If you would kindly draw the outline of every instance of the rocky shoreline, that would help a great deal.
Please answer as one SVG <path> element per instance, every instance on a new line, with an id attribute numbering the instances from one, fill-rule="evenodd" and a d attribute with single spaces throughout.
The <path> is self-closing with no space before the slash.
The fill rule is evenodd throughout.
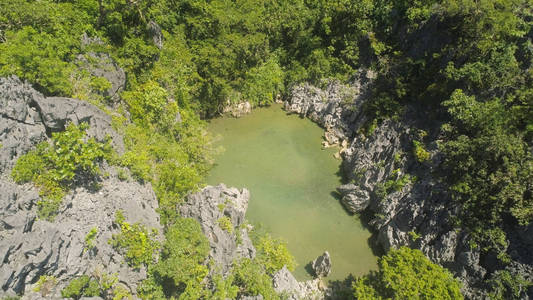
<path id="1" fill-rule="evenodd" d="M 322 89 L 306 84 L 295 86 L 284 106 L 285 110 L 309 118 L 324 128 L 325 145 L 339 145 L 343 171 L 348 183 L 339 187 L 338 191 L 342 197 L 341 203 L 352 213 L 363 212 L 370 217 L 369 224 L 374 231 L 380 246 L 385 250 L 406 246 L 419 249 L 431 260 L 451 270 L 463 283 L 462 291 L 466 299 L 484 299 L 487 295 L 487 287 L 483 281 L 498 264 L 494 258 L 484 257 L 479 249 L 470 248 L 468 232 L 455 228 L 451 222 L 458 208 L 453 205 L 446 185 L 433 175 L 440 162 L 442 156 L 435 143 L 428 146 L 429 159 L 423 162 L 417 161 L 413 154 L 413 141 L 424 139 L 424 134 L 415 129 L 414 120 L 406 116 L 398 120 L 388 120 L 376 125 L 370 134 L 362 134 L 361 130 L 368 120 L 363 111 L 364 102 L 371 97 L 371 87 L 374 74 L 368 70 L 360 70 L 351 84 L 343 84 L 338 81 L 331 81 Z M 510 236 L 515 239 L 508 250 L 513 261 L 504 268 L 512 274 L 519 274 L 527 280 L 533 279 L 532 257 L 533 244 L 524 232 L 532 232 L 529 228 L 512 228 Z M 530 288 L 528 297 L 533 297 L 533 292 Z"/>
<path id="2" fill-rule="evenodd" d="M 64 198 L 54 222 L 38 219 L 37 214 L 37 204 L 41 199 L 38 190 L 30 184 L 16 185 L 9 175 L 18 158 L 41 142 L 47 140 L 51 132 L 62 131 L 68 122 L 78 123 L 87 122 L 90 126 L 88 136 L 101 140 L 107 135 L 111 136 L 114 149 L 119 153 L 125 151 L 122 137 L 111 127 L 111 118 L 97 107 L 77 99 L 45 97 L 30 86 L 15 77 L 0 79 L 0 222 L 0 298 L 22 295 L 22 299 L 61 299 L 61 291 L 72 279 L 85 274 L 91 274 L 97 277 L 116 274 L 118 283 L 136 298 L 137 286 L 148 276 L 145 266 L 134 269 L 124 263 L 126 257 L 114 250 L 108 241 L 121 230 L 114 223 L 116 211 L 122 211 L 126 221 L 132 223 L 139 223 L 158 232 L 157 239 L 162 241 L 162 232 L 156 196 L 150 184 L 137 182 L 128 175 L 126 179 L 119 172 L 130 174 L 127 170 L 104 164 L 98 190 L 87 187 L 77 187 Z M 220 185 L 215 187 L 209 186 L 194 194 L 188 196 L 184 204 L 177 208 L 182 216 L 195 219 L 199 222 L 211 246 L 209 258 L 224 274 L 228 273 L 235 259 L 255 257 L 256 251 L 248 235 L 249 228 L 244 221 L 250 195 L 246 189 L 239 190 Z M 277 293 L 282 293 L 290 299 L 323 299 L 323 293 L 319 288 L 320 279 L 299 283 L 287 269 L 283 268 L 273 275 L 273 285 Z M 54 286 L 46 289 L 46 293 L 34 290 L 42 275 L 54 277 Z M 86 250 L 86 236 L 95 227 L 96 231 L 92 249 Z M 222 227 L 218 220 L 227 216 L 233 226 L 232 231 Z M 259 296 L 242 299 L 263 299 Z"/>

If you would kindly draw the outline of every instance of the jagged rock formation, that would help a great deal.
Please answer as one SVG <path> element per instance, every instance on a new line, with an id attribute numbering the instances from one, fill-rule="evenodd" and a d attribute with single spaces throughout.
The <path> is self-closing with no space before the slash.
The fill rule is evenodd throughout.
<path id="1" fill-rule="evenodd" d="M 244 222 L 250 194 L 247 189 L 228 188 L 223 184 L 216 186 L 208 186 L 197 193 L 188 196 L 186 202 L 179 207 L 182 217 L 188 217 L 196 219 L 201 225 L 203 231 L 209 241 L 211 248 L 210 257 L 221 269 L 224 276 L 228 273 L 234 260 L 242 258 L 254 258 L 256 251 L 248 235 L 249 229 Z M 319 279 L 305 282 L 298 282 L 285 266 L 273 276 L 273 284 L 276 291 L 287 295 L 289 299 L 323 299 L 323 294 L 319 289 Z M 231 222 L 231 229 L 222 224 L 221 218 L 228 218 Z M 263 299 L 262 295 L 251 297 L 243 297 L 240 299 Z"/>
<path id="2" fill-rule="evenodd" d="M 189 195 L 186 201 L 180 208 L 181 216 L 183 217 L 196 219 L 200 224 L 204 233 L 208 239 L 211 247 L 210 256 L 219 267 L 224 275 L 229 271 L 233 262 L 237 258 L 254 258 L 256 251 L 248 235 L 248 229 L 245 225 L 245 215 L 250 195 L 248 190 L 244 189 L 240 190 L 236 188 L 228 188 L 221 183 L 220 185 L 207 187 L 195 194 Z M 224 219 L 229 220 L 231 224 L 223 223 Z"/>
<path id="3" fill-rule="evenodd" d="M 102 95 L 109 98 L 112 102 L 116 102 L 120 100 L 120 94 L 124 89 L 126 85 L 126 75 L 124 70 L 113 60 L 109 54 L 98 52 L 89 52 L 84 55 L 82 54 L 78 55 L 76 63 L 81 70 L 85 70 L 93 76 L 106 78 L 105 79 L 112 85 L 101 93 Z M 97 44 L 102 41 L 97 40 L 93 40 L 85 36 L 82 39 L 82 44 L 86 43 L 89 44 Z"/>
<path id="4" fill-rule="evenodd" d="M 120 153 L 124 151 L 123 138 L 113 130 L 111 124 L 111 117 L 91 104 L 76 99 L 53 97 L 45 97 L 34 89 L 28 84 L 23 82 L 15 76 L 7 78 L 0 78 L 0 145 L 0 173 L 12 168 L 17 158 L 28 151 L 38 143 L 44 140 L 53 132 L 64 130 L 67 123 L 72 121 L 75 125 L 85 121 L 91 126 L 87 132 L 90 136 L 102 141 L 108 134 L 112 139 L 113 148 Z"/>
<path id="5" fill-rule="evenodd" d="M 365 135 L 359 133 L 362 126 L 368 121 L 362 110 L 365 100 L 371 96 L 369 92 L 373 75 L 361 70 L 350 85 L 344 85 L 336 81 L 330 82 L 324 90 L 305 84 L 293 88 L 291 96 L 285 104 L 285 109 L 309 118 L 325 128 L 326 144 L 341 144 L 340 153 L 343 159 L 342 168 L 346 177 L 351 183 L 339 187 L 338 191 L 342 197 L 341 202 L 349 212 L 355 213 L 366 211 L 371 217 L 369 223 L 377 233 L 377 241 L 386 250 L 404 245 L 420 249 L 433 261 L 450 269 L 463 283 L 463 292 L 466 298 L 483 298 L 487 290 L 482 280 L 499 263 L 494 259 L 482 258 L 479 250 L 471 249 L 468 234 L 453 227 L 450 217 L 456 214 L 458 208 L 452 202 L 446 186 L 433 173 L 443 159 L 435 142 L 427 148 L 431 158 L 424 162 L 417 161 L 413 154 L 413 140 L 423 139 L 416 130 L 412 130 L 416 109 L 408 108 L 404 118 L 397 121 L 387 120 L 378 125 L 372 133 Z M 531 238 L 519 232 L 526 232 L 529 228 L 514 228 L 508 233 L 513 262 L 506 267 L 513 274 L 520 274 L 526 278 L 533 278 L 531 252 Z M 416 176 L 417 180 L 406 175 Z M 392 188 L 394 182 L 400 183 Z"/>
<path id="6" fill-rule="evenodd" d="M 285 110 L 308 118 L 325 128 L 325 146 L 340 144 L 344 141 L 348 141 L 353 136 L 356 131 L 366 120 L 362 112 L 361 108 L 368 93 L 368 87 L 375 75 L 371 70 L 357 72 L 353 84 L 349 85 L 342 84 L 337 80 L 328 82 L 324 90 L 306 83 L 292 87 L 290 99 L 284 105 Z"/>
<path id="7" fill-rule="evenodd" d="M 288 300 L 297 300 L 301 299 L 316 300 L 323 299 L 324 295 L 319 291 L 320 279 L 311 280 L 304 282 L 298 282 L 294 277 L 290 271 L 284 266 L 284 267 L 273 275 L 273 285 L 276 292 L 281 294 L 286 295 Z"/>
<path id="8" fill-rule="evenodd" d="M 46 98 L 16 77 L 0 78 L 0 169 L 0 268 L 0 297 L 27 292 L 25 297 L 32 297 L 31 288 L 39 279 L 42 274 L 57 277 L 57 286 L 48 297 L 57 298 L 61 289 L 72 279 L 83 274 L 118 274 L 119 282 L 135 295 L 137 284 L 146 277 L 146 269 L 133 270 L 124 263 L 124 258 L 110 247 L 108 241 L 114 233 L 118 233 L 118 228 L 113 225 L 114 215 L 117 210 L 122 210 L 128 222 L 139 222 L 150 228 L 161 230 L 156 210 L 158 206 L 155 195 L 150 185 L 119 180 L 115 168 L 105 165 L 103 172 L 108 174 L 106 179 L 100 182 L 101 187 L 96 190 L 84 187 L 79 187 L 69 193 L 63 200 L 58 213 L 53 223 L 38 219 L 36 215 L 37 203 L 41 199 L 37 190 L 31 185 L 17 185 L 10 179 L 9 174 L 18 157 L 31 149 L 39 142 L 48 139 L 47 134 L 57 130 L 62 130 L 68 121 L 76 123 L 87 122 L 92 126 L 88 134 L 101 140 L 106 133 L 113 137 L 113 146 L 120 150 L 123 146 L 122 139 L 111 127 L 111 120 L 106 114 L 93 106 L 75 99 L 61 98 Z M 85 237 L 92 228 L 97 228 L 98 232 L 94 241 L 95 247 L 91 250 L 86 250 Z"/>
<path id="9" fill-rule="evenodd" d="M 326 250 L 323 254 L 319 256 L 312 262 L 311 266 L 314 272 L 317 277 L 325 277 L 329 275 L 331 271 L 332 264 L 331 263 L 331 259 L 329 254 Z"/>

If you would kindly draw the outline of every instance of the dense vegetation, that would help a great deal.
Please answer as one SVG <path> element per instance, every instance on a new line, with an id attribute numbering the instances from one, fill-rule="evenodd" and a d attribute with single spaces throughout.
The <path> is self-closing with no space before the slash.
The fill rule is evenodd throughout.
<path id="1" fill-rule="evenodd" d="M 201 118 L 214 116 L 226 105 L 243 101 L 262 106 L 285 94 L 293 84 L 304 81 L 320 84 L 323 78 L 349 79 L 359 67 L 374 69 L 378 75 L 365 111 L 370 116 L 369 129 L 386 118 L 400 118 L 407 107 L 415 107 L 421 114 L 419 126 L 429 134 L 419 141 L 413 141 L 413 154 L 421 163 L 432 158 L 424 145 L 437 140 L 445 158 L 437 173 L 449 184 L 454 206 L 458 206 L 457 227 L 472 233 L 472 246 L 497 255 L 502 263 L 509 261 L 506 227 L 529 225 L 533 217 L 533 72 L 531 67 L 533 58 L 533 6 L 529 0 L 396 0 L 392 1 L 256 0 L 174 0 L 152 1 L 88 0 L 68 1 L 3 0 L 0 4 L 0 76 L 15 74 L 30 81 L 44 94 L 77 97 L 105 108 L 111 101 L 99 93 L 110 85 L 104 78 L 92 76 L 79 67 L 79 57 L 92 52 L 106 52 L 126 70 L 128 81 L 121 102 L 112 109 L 106 108 L 113 117 L 115 128 L 125 135 L 126 152 L 116 163 L 128 168 L 137 180 L 151 182 L 159 200 L 167 240 L 162 249 L 161 260 L 170 262 L 151 267 L 149 282 L 141 293 L 145 295 L 176 296 L 208 292 L 198 287 L 199 279 L 205 272 L 199 264 L 205 256 L 204 242 L 195 225 L 177 218 L 174 208 L 186 193 L 199 187 L 210 165 L 213 152 Z M 40 187 L 45 200 L 40 204 L 42 217 L 51 218 L 69 186 L 77 181 L 76 174 L 97 174 L 97 162 L 107 159 L 107 145 L 89 141 L 91 157 L 77 141 L 58 134 L 53 137 L 54 145 L 42 144 L 20 160 L 12 173 L 17 182 L 32 181 Z M 238 262 L 231 277 L 217 279 L 212 296 L 218 299 L 235 296 L 239 285 L 239 293 L 271 295 L 266 276 L 281 265 L 257 260 Z M 417 254 L 403 249 L 383 258 L 380 274 L 357 282 L 362 290 L 388 282 L 386 265 L 413 259 L 423 264 Z M 503 270 L 494 282 L 494 297 L 516 297 L 515 281 Z M 162 26 L 164 41 L 161 50 L 154 44 L 151 20 Z M 192 257 L 182 257 L 175 250 L 186 245 L 185 240 L 195 241 L 197 248 L 191 249 Z M 257 248 L 266 254 L 282 253 L 275 243 L 264 242 Z M 191 265 L 180 273 L 170 274 L 168 266 Z M 82 137 L 84 128 L 68 127 L 67 133 Z M 397 291 L 377 291 L 384 297 L 404 292 L 399 284 Z M 64 160 L 70 153 L 81 160 L 74 165 Z M 100 43 L 81 43 L 83 33 Z M 57 156 L 57 148 L 69 152 Z M 396 189 L 392 183 L 383 189 Z M 432 295 L 433 285 L 426 293 Z"/>
<path id="2" fill-rule="evenodd" d="M 403 247 L 397 250 L 393 250 L 379 259 L 379 270 L 356 280 L 353 284 L 353 293 L 356 299 L 462 299 L 459 282 L 447 271 L 441 267 L 432 263 L 425 257 L 421 251 Z"/>

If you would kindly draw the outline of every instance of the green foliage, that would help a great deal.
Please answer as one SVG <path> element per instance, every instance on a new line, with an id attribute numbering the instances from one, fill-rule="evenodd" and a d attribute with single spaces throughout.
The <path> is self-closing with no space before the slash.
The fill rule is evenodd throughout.
<path id="1" fill-rule="evenodd" d="M 233 232 L 234 228 L 230 218 L 226 216 L 222 216 L 224 217 L 219 218 L 217 222 L 220 228 L 221 228 L 231 234 Z"/>
<path id="2" fill-rule="evenodd" d="M 433 263 L 426 258 L 421 251 L 403 247 L 397 250 L 392 250 L 386 255 L 380 258 L 379 263 L 379 270 L 356 280 L 353 285 L 353 291 L 356 299 L 463 299 L 460 290 L 460 285 L 447 270 Z"/>
<path id="3" fill-rule="evenodd" d="M 35 149 L 20 157 L 13 169 L 11 174 L 15 182 L 19 183 L 32 182 L 40 189 L 40 194 L 43 199 L 38 202 L 39 210 L 39 216 L 44 219 L 52 220 L 56 213 L 63 197 L 72 186 L 81 181 L 94 180 L 100 171 L 99 164 L 105 160 L 111 160 L 112 150 L 109 139 L 104 142 L 98 142 L 93 138 L 86 138 L 87 123 L 83 123 L 77 126 L 71 123 L 67 126 L 65 131 L 52 134 L 51 143 L 44 142 L 38 145 Z"/>
<path id="4" fill-rule="evenodd" d="M 413 140 L 413 153 L 417 161 L 421 163 L 426 161 L 430 159 L 430 153 L 426 150 L 421 142 L 415 140 L 414 142 Z"/>
<path id="5" fill-rule="evenodd" d="M 267 274 L 258 260 L 252 260 L 245 258 L 238 262 L 234 265 L 233 272 L 236 284 L 241 288 L 240 294 L 254 296 L 261 294 L 266 299 L 279 299 L 279 297 L 273 289 L 271 277 Z"/>
<path id="6" fill-rule="evenodd" d="M 72 298 L 77 299 L 81 298 L 84 294 L 85 291 L 88 287 L 91 280 L 89 276 L 85 275 L 83 275 L 79 277 L 70 281 L 70 282 L 61 292 L 61 293 L 64 298 Z"/>
<path id="7" fill-rule="evenodd" d="M 85 244 L 84 251 L 89 251 L 93 249 L 96 245 L 95 244 L 95 240 L 98 234 L 98 229 L 97 227 L 93 227 L 87 234 L 85 237 Z"/>
<path id="8" fill-rule="evenodd" d="M 144 225 L 137 223 L 131 224 L 125 221 L 122 211 L 118 210 L 115 215 L 115 223 L 120 227 L 121 231 L 119 234 L 113 234 L 113 235 L 109 242 L 116 250 L 121 252 L 125 255 L 128 265 L 135 268 L 139 268 L 142 264 L 146 265 L 150 265 L 154 260 L 153 256 L 155 251 L 159 248 L 159 243 L 156 241 L 157 231 L 155 230 L 148 232 Z"/>
<path id="9" fill-rule="evenodd" d="M 280 239 L 276 239 L 272 237 L 267 233 L 256 230 L 251 235 L 252 240 L 257 252 L 255 261 L 260 265 L 263 266 L 268 275 L 272 275 L 285 266 L 292 272 L 296 266 L 296 262 L 293 256 L 288 251 L 286 243 Z"/>
<path id="10" fill-rule="evenodd" d="M 118 275 L 98 274 L 97 272 L 96 275 L 89 276 L 85 275 L 72 279 L 66 287 L 61 292 L 63 298 L 68 298 L 79 299 L 83 297 L 104 297 L 108 295 L 113 295 L 113 299 L 132 299 L 132 295 L 120 284 L 118 284 Z"/>
<path id="11" fill-rule="evenodd" d="M 448 173 L 447 181 L 451 183 L 455 198 L 463 207 L 461 219 L 464 225 L 471 228 L 479 242 L 483 244 L 483 248 L 488 250 L 492 248 L 500 252 L 506 249 L 505 233 L 500 229 L 505 216 L 511 215 L 521 224 L 528 224 L 533 216 L 532 204 L 533 199 L 530 192 L 529 182 L 533 179 L 533 158 L 526 143 L 522 139 L 522 134 L 514 129 L 510 113 L 497 98 L 486 102 L 479 102 L 472 96 L 465 95 L 460 89 L 452 94 L 451 98 L 443 103 L 447 108 L 452 118 L 453 122 L 443 128 L 450 136 L 449 140 L 442 144 L 442 149 L 446 156 L 444 168 Z"/>
<path id="12" fill-rule="evenodd" d="M 501 271 L 497 271 L 493 274 L 488 282 L 491 287 L 491 291 L 489 294 L 490 299 L 520 299 L 524 297 L 528 289 L 533 283 L 525 279 L 519 274 L 515 275 L 511 274 L 509 271 L 503 270 Z"/>
<path id="13" fill-rule="evenodd" d="M 165 234 L 166 240 L 163 245 L 160 259 L 158 263 L 150 267 L 149 272 L 149 277 L 138 290 L 143 299 L 157 299 L 163 297 L 175 297 L 179 299 L 196 299 L 208 292 L 204 288 L 202 283 L 208 272 L 207 267 L 203 264 L 207 258 L 208 253 L 210 249 L 207 238 L 203 235 L 199 223 L 192 219 L 180 218 L 173 224 L 169 226 Z"/>
<path id="14" fill-rule="evenodd" d="M 39 279 L 34 289 L 32 290 L 35 292 L 39 292 L 43 297 L 47 296 L 56 285 L 57 284 L 57 280 L 54 276 L 42 275 Z"/>

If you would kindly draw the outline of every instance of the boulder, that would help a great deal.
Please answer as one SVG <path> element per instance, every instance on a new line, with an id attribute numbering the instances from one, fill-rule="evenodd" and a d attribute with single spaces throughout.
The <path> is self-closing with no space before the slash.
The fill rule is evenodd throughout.
<path id="1" fill-rule="evenodd" d="M 314 272 L 317 277 L 325 277 L 329 275 L 331 271 L 331 260 L 328 251 L 326 251 L 320 256 L 319 256 L 312 262 L 311 266 Z"/>
<path id="2" fill-rule="evenodd" d="M 368 191 L 364 190 L 353 184 L 348 184 L 338 187 L 337 189 L 342 196 L 341 202 L 348 211 L 352 213 L 358 213 L 364 210 L 369 206 L 370 202 L 370 195 Z"/>

